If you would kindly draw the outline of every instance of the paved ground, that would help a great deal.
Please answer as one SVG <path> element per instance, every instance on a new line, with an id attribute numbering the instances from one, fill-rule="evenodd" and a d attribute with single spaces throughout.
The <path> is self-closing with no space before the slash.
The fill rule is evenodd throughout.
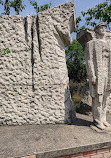
<path id="1" fill-rule="evenodd" d="M 88 116 L 80 114 L 77 114 L 78 119 L 75 123 L 75 125 L 35 125 L 15 126 L 1 126 L 0 129 L 0 158 L 16 157 L 25 156 L 29 155 L 38 154 L 38 158 L 50 158 L 56 156 L 73 153 L 80 152 L 78 151 L 91 150 L 107 146 L 111 146 L 111 133 L 98 133 L 92 130 L 89 126 L 91 124 L 92 118 Z M 110 122 L 111 124 L 111 117 L 108 118 Z"/>

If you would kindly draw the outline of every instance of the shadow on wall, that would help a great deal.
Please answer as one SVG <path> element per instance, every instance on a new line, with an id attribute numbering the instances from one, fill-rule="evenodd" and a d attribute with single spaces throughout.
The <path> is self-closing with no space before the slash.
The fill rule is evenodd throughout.
<path id="1" fill-rule="evenodd" d="M 73 124 L 75 122 L 76 118 L 76 114 L 74 104 L 71 98 L 70 91 L 69 87 L 68 86 L 66 90 L 65 88 L 65 93 L 64 98 L 65 98 L 64 102 L 65 108 L 65 123 L 68 124 Z"/>
<path id="2" fill-rule="evenodd" d="M 35 17 L 36 19 L 36 26 L 37 36 L 38 46 L 38 50 L 40 57 L 40 58 L 42 62 L 41 49 L 41 44 L 40 33 L 39 29 L 40 31 L 39 20 L 38 14 L 37 16 L 32 18 L 31 33 L 31 42 L 32 40 L 31 45 L 31 57 L 32 71 L 32 91 L 34 92 L 35 91 L 34 82 L 34 38 L 35 34 L 34 23 Z"/>
<path id="3" fill-rule="evenodd" d="M 88 127 L 93 124 L 93 122 L 86 120 L 82 118 L 76 118 L 75 123 L 74 121 L 73 125 L 80 126 L 88 126 Z"/>
<path id="4" fill-rule="evenodd" d="M 71 99 L 71 93 L 70 91 L 72 90 L 68 87 L 65 91 L 65 122 L 70 125 L 83 126 L 87 126 L 89 127 L 92 123 L 92 115 L 91 111 L 92 109 L 91 105 L 85 104 L 87 103 L 82 102 L 82 100 L 84 96 L 84 95 L 82 95 L 82 97 L 79 96 L 79 100 L 78 98 L 78 95 L 82 94 L 80 93 L 84 94 L 84 90 L 83 89 L 85 84 L 82 84 L 82 86 L 79 85 L 79 88 L 77 84 L 75 86 L 75 83 L 73 88 L 72 86 L 73 90 L 73 94 Z M 76 98 L 73 98 L 74 94 Z M 76 105 L 78 105 L 78 101 L 79 101 L 79 106 Z M 87 92 L 87 89 L 85 86 L 86 90 Z M 79 90 L 79 91 L 78 93 L 78 88 Z M 76 102 L 76 103 L 74 102 L 75 100 Z M 77 112 L 78 114 L 75 113 Z M 76 116 L 77 114 L 77 118 Z"/>
<path id="5" fill-rule="evenodd" d="M 72 99 L 76 108 L 76 112 L 86 115 L 91 115 L 91 111 L 92 109 L 91 107 L 92 103 L 92 99 L 90 95 L 89 88 L 89 86 L 87 82 L 83 82 L 77 83 L 79 82 L 73 82 L 71 79 L 69 84 L 70 88 L 70 91 Z"/>
<path id="6" fill-rule="evenodd" d="M 93 123 L 91 121 L 85 120 L 86 119 L 79 117 L 81 118 L 77 117 L 76 118 L 76 113 L 74 104 L 70 96 L 70 91 L 68 87 L 65 91 L 65 123 L 70 125 L 83 126 L 89 126 Z M 82 108 L 81 111 L 82 114 L 86 112 L 86 110 L 85 112 Z M 81 107 L 84 108 L 84 107 L 85 106 Z M 89 110 L 91 110 L 90 107 Z"/>
<path id="7" fill-rule="evenodd" d="M 82 102 L 81 101 L 80 106 L 78 109 L 76 106 L 76 112 L 82 114 L 87 115 L 91 115 L 92 107 L 87 104 L 86 104 Z"/>

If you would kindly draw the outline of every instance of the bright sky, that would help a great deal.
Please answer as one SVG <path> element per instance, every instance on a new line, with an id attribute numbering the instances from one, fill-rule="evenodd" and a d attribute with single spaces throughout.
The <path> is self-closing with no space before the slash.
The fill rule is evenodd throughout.
<path id="1" fill-rule="evenodd" d="M 97 4 L 105 2 L 105 0 L 74 0 L 75 8 L 76 12 L 76 16 L 77 18 L 80 14 L 81 16 L 81 11 L 84 11 L 95 6 Z M 22 16 L 26 16 L 27 14 L 34 15 L 36 14 L 32 6 L 30 5 L 29 0 L 24 0 L 24 2 L 26 5 L 26 9 L 22 11 L 24 12 L 20 13 Z M 71 0 L 51 0 L 51 1 L 52 1 L 52 7 L 54 7 L 61 4 L 71 1 Z M 37 0 L 38 4 L 39 5 L 43 5 L 49 3 L 50 3 L 50 1 L 50 0 L 42 0 Z M 3 9 L 0 4 L 0 13 L 3 12 Z M 12 13 L 13 15 L 13 12 Z"/>
<path id="2" fill-rule="evenodd" d="M 105 0 L 74 0 L 75 8 L 76 12 L 76 16 L 79 16 L 81 13 L 81 11 L 84 11 L 95 6 L 97 4 L 105 2 Z M 29 0 L 25 0 L 26 1 L 24 1 L 26 5 L 27 3 L 27 7 L 26 10 L 22 13 L 20 14 L 23 15 L 26 14 L 24 15 L 30 14 L 31 15 L 35 14 L 34 10 L 33 9 L 29 4 Z M 56 7 L 55 6 L 71 1 L 69 0 L 52 0 L 52 7 Z M 43 5 L 48 3 L 51 1 L 49 0 L 44 0 L 40 1 L 42 0 L 37 0 L 37 1 L 39 5 Z"/>

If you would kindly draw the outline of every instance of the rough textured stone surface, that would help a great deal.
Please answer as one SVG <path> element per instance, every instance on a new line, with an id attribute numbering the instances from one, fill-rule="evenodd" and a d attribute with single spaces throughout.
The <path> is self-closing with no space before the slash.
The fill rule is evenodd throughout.
<path id="1" fill-rule="evenodd" d="M 74 120 L 75 114 L 74 106 L 70 97 L 70 93 L 68 83 L 69 83 L 67 70 L 65 56 L 65 47 L 71 42 L 71 38 L 70 34 L 74 29 L 75 25 L 75 21 L 74 6 L 73 2 L 70 2 L 45 11 L 44 11 L 33 17 L 29 16 L 25 18 L 18 16 L 6 15 L 0 16 L 0 49 L 2 50 L 7 47 L 9 48 L 11 52 L 10 54 L 2 55 L 0 57 L 0 125 L 5 124 L 3 125 L 30 124 L 35 124 L 58 123 L 69 123 Z"/>
<path id="2" fill-rule="evenodd" d="M 111 63 L 111 31 L 107 32 L 106 31 L 106 27 L 105 23 L 98 23 L 93 31 L 93 29 L 87 29 L 78 35 L 79 43 L 80 41 L 85 48 L 85 55 L 87 71 L 89 82 L 90 93 L 92 97 L 92 108 L 93 118 L 95 125 L 99 128 L 103 129 L 108 130 L 108 128 L 105 128 L 111 126 L 106 120 L 106 114 L 111 108 Z M 110 130 L 111 130 L 111 128 L 109 129 Z"/>

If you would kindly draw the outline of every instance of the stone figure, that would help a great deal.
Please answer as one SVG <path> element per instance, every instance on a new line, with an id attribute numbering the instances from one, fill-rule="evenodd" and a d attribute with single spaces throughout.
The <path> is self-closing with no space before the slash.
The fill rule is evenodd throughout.
<path id="1" fill-rule="evenodd" d="M 89 29 L 87 29 L 84 35 L 84 38 L 86 37 L 84 44 L 85 50 L 85 55 L 87 71 L 88 76 L 89 80 L 90 95 L 92 96 L 92 109 L 94 125 L 98 128 L 104 130 L 102 129 L 106 129 L 106 127 L 110 127 L 111 125 L 107 122 L 106 118 L 106 114 L 111 104 L 111 49 L 111 45 L 107 37 L 106 27 L 107 27 L 105 23 L 102 22 L 102 23 L 97 24 L 94 29 L 95 30 Z M 80 40 L 81 41 L 83 40 L 82 36 Z M 78 37 L 79 38 L 80 34 Z"/>

